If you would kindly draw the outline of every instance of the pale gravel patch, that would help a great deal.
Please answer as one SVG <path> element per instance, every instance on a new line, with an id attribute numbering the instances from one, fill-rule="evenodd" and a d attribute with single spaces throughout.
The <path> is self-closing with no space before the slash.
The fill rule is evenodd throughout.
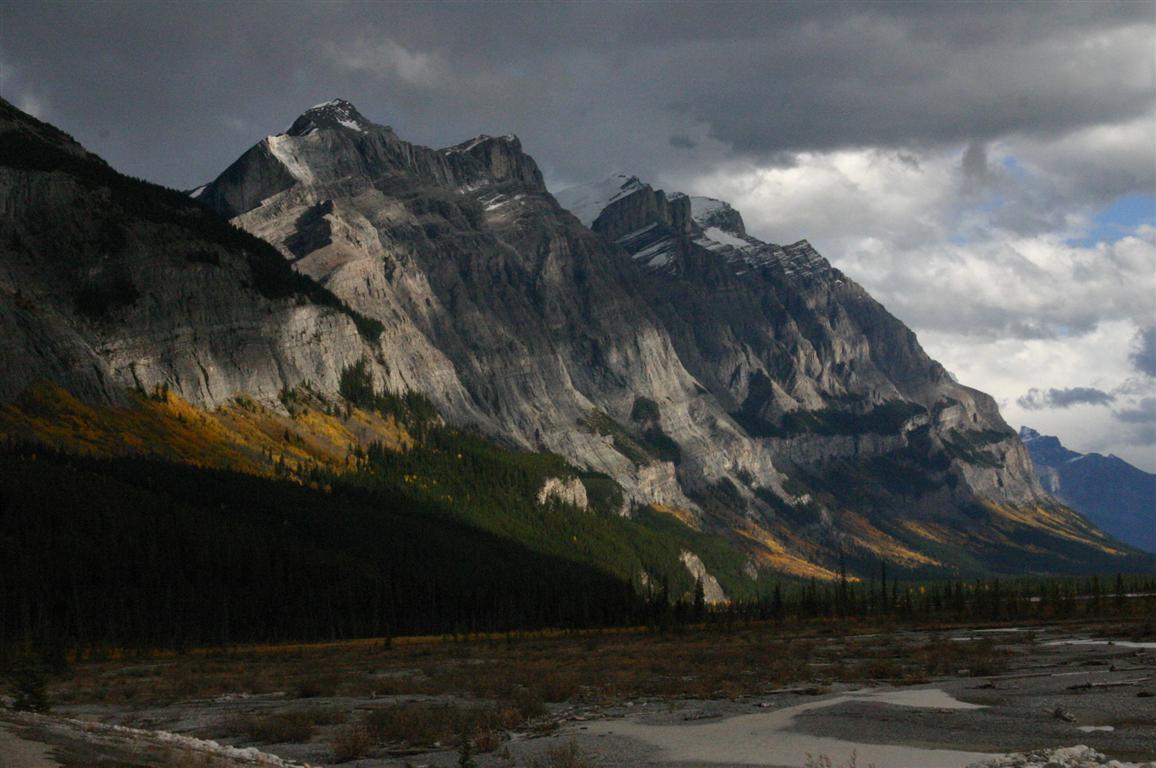
<path id="1" fill-rule="evenodd" d="M 1040 750 L 1003 756 L 971 765 L 967 768 L 1156 768 L 1156 763 L 1152 762 L 1139 763 L 1123 762 L 1110 759 L 1106 756 L 1084 745 L 1077 746 Z"/>
<path id="2" fill-rule="evenodd" d="M 25 739 L 15 733 L 9 725 L 0 722 L 0 754 L 3 758 L 2 765 L 6 768 L 61 768 L 61 764 L 52 759 L 49 755 L 50 748 L 45 744 Z"/>
<path id="3" fill-rule="evenodd" d="M 879 691 L 857 691 L 767 712 L 732 717 L 719 721 L 676 725 L 650 725 L 626 718 L 586 723 L 584 729 L 589 736 L 614 736 L 635 739 L 658 749 L 665 761 L 803 768 L 813 756 L 826 755 L 838 765 L 855 757 L 860 765 L 874 764 L 888 768 L 962 768 L 992 757 L 989 753 L 865 743 L 801 733 L 794 729 L 796 715 L 849 702 L 860 701 L 939 710 L 973 710 L 982 706 L 959 701 L 939 689 L 907 689 Z"/>

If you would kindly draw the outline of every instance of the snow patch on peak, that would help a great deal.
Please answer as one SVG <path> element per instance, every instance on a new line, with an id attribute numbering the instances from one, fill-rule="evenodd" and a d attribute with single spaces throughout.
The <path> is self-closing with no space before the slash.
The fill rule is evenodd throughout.
<path id="1" fill-rule="evenodd" d="M 518 142 L 517 136 L 513 134 L 507 134 L 500 137 L 491 136 L 486 134 L 482 134 L 475 138 L 440 150 L 444 154 L 450 155 L 469 152 L 481 145 L 493 141 L 501 141 L 507 143 L 514 143 Z"/>
<path id="2" fill-rule="evenodd" d="M 729 204 L 721 200 L 707 197 L 695 196 L 691 197 L 692 218 L 698 221 L 711 217 L 710 215 L 720 210 L 731 208 Z"/>
<path id="3" fill-rule="evenodd" d="M 308 111 L 322 110 L 328 107 L 347 107 L 351 108 L 354 106 L 351 103 L 342 99 L 334 99 L 312 106 Z"/>
<path id="4" fill-rule="evenodd" d="M 455 154 L 468 152 L 480 145 L 493 139 L 493 137 L 485 134 L 481 134 L 476 138 L 448 148 L 441 151 L 447 154 Z"/>
<path id="5" fill-rule="evenodd" d="M 296 119 L 287 132 L 290 136 L 303 136 L 324 128 L 341 128 L 364 133 L 373 124 L 361 115 L 353 104 L 343 99 L 334 99 L 313 106 Z"/>
<path id="6" fill-rule="evenodd" d="M 624 173 L 615 173 L 601 180 L 592 183 L 574 186 L 560 191 L 554 195 L 559 204 L 578 218 L 585 226 L 590 227 L 606 207 L 616 201 L 648 187 L 635 176 Z"/>
<path id="7" fill-rule="evenodd" d="M 747 249 L 755 247 L 752 243 L 735 236 L 717 227 L 712 226 L 705 229 L 702 237 L 695 241 L 711 250 L 717 250 L 727 246 L 739 249 Z"/>
<path id="8" fill-rule="evenodd" d="M 691 216 L 694 222 L 702 229 L 709 229 L 713 228 L 720 230 L 733 238 L 741 239 L 745 241 L 749 240 L 742 217 L 732 206 L 724 201 L 707 197 L 691 197 Z"/>

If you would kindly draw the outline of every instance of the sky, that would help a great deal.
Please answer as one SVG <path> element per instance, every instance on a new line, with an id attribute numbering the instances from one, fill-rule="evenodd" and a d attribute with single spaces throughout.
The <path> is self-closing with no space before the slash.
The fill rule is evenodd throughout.
<path id="1" fill-rule="evenodd" d="M 1116 454 L 1148 471 L 1156 471 L 1156 3 L 659 3 L 296 3 L 8 2 L 0 3 L 0 96 L 62 128 L 123 172 L 186 190 L 212 178 L 261 137 L 283 131 L 306 107 L 333 98 L 348 98 L 364 115 L 416 143 L 443 147 L 480 134 L 517 133 L 554 191 L 625 170 L 659 188 L 726 199 L 742 212 L 750 233 L 776 243 L 806 239 L 916 331 L 925 348 L 964 383 L 993 394 L 1009 424 L 1058 435 L 1073 450 Z"/>

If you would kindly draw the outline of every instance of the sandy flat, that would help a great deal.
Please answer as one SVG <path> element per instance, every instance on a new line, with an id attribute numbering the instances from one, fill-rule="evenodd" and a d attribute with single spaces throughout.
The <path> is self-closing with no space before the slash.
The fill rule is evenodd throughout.
<path id="1" fill-rule="evenodd" d="M 805 712 L 858 701 L 935 710 L 963 710 L 982 709 L 979 705 L 958 701 L 940 689 L 904 689 L 879 691 L 858 691 L 771 711 L 733 717 L 709 723 L 659 725 L 642 723 L 630 718 L 589 723 L 584 730 L 588 736 L 614 736 L 631 738 L 657 748 L 664 760 L 675 762 L 803 768 L 811 756 L 826 755 L 837 764 L 846 763 L 855 754 L 859 765 L 875 764 L 889 768 L 961 768 L 993 756 L 989 753 L 864 743 L 802 733 L 795 729 L 797 716 Z"/>
<path id="2" fill-rule="evenodd" d="M 50 758 L 50 747 L 45 744 L 28 740 L 17 735 L 13 727 L 0 722 L 0 763 L 5 768 L 60 768 L 61 764 Z"/>

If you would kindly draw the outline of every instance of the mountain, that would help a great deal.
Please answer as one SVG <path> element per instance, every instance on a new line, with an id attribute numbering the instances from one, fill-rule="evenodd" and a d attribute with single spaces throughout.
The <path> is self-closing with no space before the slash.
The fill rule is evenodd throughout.
<path id="1" fill-rule="evenodd" d="M 1099 527 L 1121 541 L 1149 552 L 1156 552 L 1156 475 L 1141 470 L 1114 455 L 1104 456 L 1097 453 L 1082 454 L 1065 448 L 1056 437 L 1043 435 L 1031 428 L 1021 426 L 1019 434 L 1030 453 L 1037 473 L 1045 490 L 1080 512 Z"/>
<path id="2" fill-rule="evenodd" d="M 0 399 L 11 400 L 36 382 L 54 382 L 93 402 L 123 403 L 123 388 L 150 389 L 165 384 L 206 406 L 220 405 L 239 390 L 272 399 L 283 389 L 309 379 L 336 388 L 341 366 L 353 364 L 369 351 L 380 326 L 348 308 L 329 291 L 293 271 L 267 243 L 234 228 L 183 194 L 121 176 L 62 132 L 0 101 L 0 292 L 0 348 L 9 364 L 0 378 Z"/>
<path id="3" fill-rule="evenodd" d="M 1050 501 L 1035 479 L 1026 451 L 989 396 L 957 384 L 921 350 L 914 334 L 805 242 L 781 247 L 748 236 L 739 213 L 722 201 L 665 193 L 626 173 L 552 196 L 515 136 L 481 137 L 438 151 L 403 141 L 388 126 L 374 125 L 347 103 L 337 100 L 305 112 L 287 133 L 263 139 L 205 187 L 199 199 L 275 246 L 298 268 L 386 327 L 382 349 L 389 389 L 422 391 L 451 422 L 469 424 L 525 448 L 557 452 L 579 466 L 610 475 L 623 486 L 627 503 L 665 509 L 696 528 L 735 532 L 755 565 L 806 575 L 831 574 L 840 549 L 861 565 L 884 556 L 914 570 L 969 567 L 1047 568 L 1074 538 L 1102 554 L 1114 547 L 1077 516 Z"/>
<path id="4" fill-rule="evenodd" d="M 4 104 L 0 124 L 0 346 L 18 365 L 0 371 L 0 434 L 103 455 L 158 454 L 169 460 L 274 475 L 320 488 L 365 473 L 501 536 L 617 573 L 638 587 L 677 571 L 703 579 L 714 597 L 753 592 L 768 574 L 835 579 L 841 564 L 865 577 L 883 560 L 911 575 L 1054 572 L 1148 568 L 1151 564 L 1042 492 L 1023 446 L 988 396 L 957 384 L 921 350 L 914 334 L 804 241 L 784 247 L 747 235 L 740 214 L 721 201 L 665 193 L 629 175 L 554 197 L 516 136 L 481 136 L 441 150 L 411 144 L 339 99 L 308 109 L 283 133 L 262 139 L 213 180 L 188 196 L 121 176 L 60 132 Z M 468 464 L 462 434 L 483 435 L 485 461 Z"/>

